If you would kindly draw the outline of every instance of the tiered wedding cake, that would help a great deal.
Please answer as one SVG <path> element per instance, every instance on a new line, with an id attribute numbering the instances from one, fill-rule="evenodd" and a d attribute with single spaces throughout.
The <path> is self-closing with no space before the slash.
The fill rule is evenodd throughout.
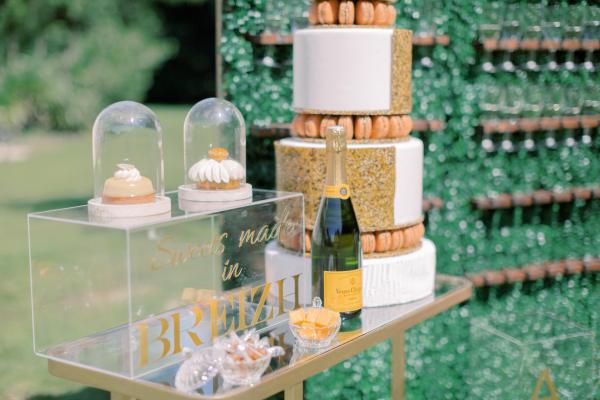
<path id="1" fill-rule="evenodd" d="M 383 2 L 326 0 L 315 2 L 311 10 L 311 27 L 294 33 L 294 107 L 297 112 L 292 128 L 295 137 L 275 143 L 277 190 L 301 192 L 305 194 L 305 210 L 307 255 L 303 261 L 285 251 L 284 247 L 293 248 L 295 243 L 282 241 L 279 246 L 269 248 L 266 265 L 287 265 L 302 269 L 310 268 L 310 235 L 323 191 L 325 172 L 325 148 L 324 135 L 328 126 L 338 124 L 346 127 L 348 138 L 348 171 L 353 203 L 360 227 L 363 252 L 363 305 L 367 307 L 401 303 L 425 297 L 433 292 L 435 269 L 435 245 L 424 236 L 422 202 L 423 142 L 409 136 L 413 124 L 409 114 L 412 108 L 411 82 L 412 36 L 410 31 L 392 28 L 396 14 L 392 4 Z"/>

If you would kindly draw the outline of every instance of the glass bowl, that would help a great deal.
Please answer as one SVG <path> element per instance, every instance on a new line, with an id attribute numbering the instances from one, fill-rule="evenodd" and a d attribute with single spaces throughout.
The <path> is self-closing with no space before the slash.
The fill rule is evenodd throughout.
<path id="1" fill-rule="evenodd" d="M 285 354 L 284 348 L 277 346 L 270 346 L 267 338 L 260 339 L 258 335 L 253 329 L 239 336 L 233 332 L 227 336 L 218 338 L 215 342 L 215 349 L 217 357 L 219 373 L 222 375 L 223 379 L 226 384 L 243 386 L 257 383 L 268 367 L 273 356 L 280 356 Z"/>
<path id="2" fill-rule="evenodd" d="M 313 305 L 310 307 L 301 308 L 290 312 L 289 326 L 299 346 L 307 348 L 321 348 L 328 347 L 339 331 L 341 324 L 341 319 L 339 313 L 322 307 L 321 301 L 318 297 L 313 300 Z"/>

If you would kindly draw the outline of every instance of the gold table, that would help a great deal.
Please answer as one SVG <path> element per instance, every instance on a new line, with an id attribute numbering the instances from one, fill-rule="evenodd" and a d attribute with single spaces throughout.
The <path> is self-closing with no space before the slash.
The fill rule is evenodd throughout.
<path id="1" fill-rule="evenodd" d="M 341 333 L 330 347 L 314 352 L 306 352 L 293 345 L 294 340 L 285 321 L 269 327 L 260 333 L 282 339 L 278 344 L 286 348 L 286 355 L 272 361 L 271 366 L 256 385 L 249 387 L 225 388 L 217 378 L 196 393 L 184 393 L 176 390 L 170 385 L 179 365 L 167 368 L 155 374 L 136 379 L 131 379 L 69 363 L 50 359 L 48 363 L 49 372 L 55 376 L 111 392 L 111 400 L 172 400 L 195 399 L 222 399 L 241 400 L 262 399 L 283 391 L 286 400 L 297 400 L 303 398 L 303 381 L 359 353 L 380 342 L 391 339 L 392 346 L 391 391 L 393 399 L 404 399 L 405 343 L 405 331 L 422 321 L 426 320 L 470 298 L 472 291 L 471 283 L 465 278 L 445 275 L 437 275 L 435 293 L 421 300 L 401 305 L 363 309 L 360 319 L 360 327 L 350 332 Z"/>

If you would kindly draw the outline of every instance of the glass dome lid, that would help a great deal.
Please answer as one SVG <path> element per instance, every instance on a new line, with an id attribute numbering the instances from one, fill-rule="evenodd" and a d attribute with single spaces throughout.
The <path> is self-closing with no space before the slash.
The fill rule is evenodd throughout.
<path id="1" fill-rule="evenodd" d="M 138 204 L 155 202 L 156 196 L 164 196 L 164 173 L 162 129 L 155 113 L 144 105 L 131 101 L 122 101 L 113 104 L 104 109 L 97 117 L 93 127 L 93 155 L 94 197 L 106 204 Z"/>
<path id="2" fill-rule="evenodd" d="M 184 163 L 186 174 L 184 183 L 194 185 L 197 189 L 208 190 L 229 190 L 238 189 L 246 183 L 246 134 L 244 118 L 239 110 L 230 102 L 216 98 L 209 98 L 196 103 L 186 116 L 184 124 Z"/>

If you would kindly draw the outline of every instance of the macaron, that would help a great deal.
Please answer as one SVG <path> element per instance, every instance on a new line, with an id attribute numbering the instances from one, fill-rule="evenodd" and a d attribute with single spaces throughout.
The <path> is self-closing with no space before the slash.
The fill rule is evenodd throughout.
<path id="1" fill-rule="evenodd" d="M 351 116 L 340 116 L 338 119 L 337 124 L 344 127 L 345 128 L 346 136 L 347 140 L 351 140 L 354 136 L 354 124 L 353 117 Z"/>
<path id="2" fill-rule="evenodd" d="M 375 9 L 373 3 L 370 1 L 363 0 L 359 0 L 356 4 L 355 9 L 355 20 L 356 24 L 361 25 L 372 25 L 374 20 Z"/>
<path id="3" fill-rule="evenodd" d="M 299 137 L 305 136 L 304 129 L 305 131 L 305 116 L 302 114 L 297 114 L 294 118 L 292 124 L 292 132 L 291 132 L 293 136 L 301 136 Z"/>
<path id="4" fill-rule="evenodd" d="M 363 251 L 366 254 L 372 253 L 375 251 L 376 245 L 375 235 L 371 233 L 366 233 L 361 235 L 361 243 Z"/>
<path id="5" fill-rule="evenodd" d="M 391 250 L 397 250 L 401 248 L 402 248 L 404 239 L 403 236 L 403 232 L 400 228 L 399 230 L 396 230 L 392 231 L 392 239 Z"/>
<path id="6" fill-rule="evenodd" d="M 378 139 L 385 138 L 389 135 L 390 127 L 390 120 L 388 116 L 381 115 L 379 116 L 374 116 L 372 119 L 372 129 L 371 138 Z"/>
<path id="7" fill-rule="evenodd" d="M 374 10 L 373 25 L 388 25 L 388 3 L 381 1 L 376 1 L 374 4 Z"/>
<path id="8" fill-rule="evenodd" d="M 325 138 L 328 128 L 332 126 L 335 126 L 337 122 L 335 117 L 329 116 L 325 116 L 321 121 L 320 125 L 320 129 L 319 133 L 321 138 Z"/>
<path id="9" fill-rule="evenodd" d="M 379 252 L 385 252 L 390 250 L 392 242 L 392 237 L 391 233 L 387 231 L 382 231 L 384 232 L 377 232 L 375 236 L 376 244 L 376 251 Z"/>
<path id="10" fill-rule="evenodd" d="M 339 1 L 337 0 L 325 0 L 318 2 L 318 20 L 320 24 L 330 25 L 331 24 L 337 24 L 338 19 Z"/>
<path id="11" fill-rule="evenodd" d="M 371 117 L 367 116 L 356 116 L 354 124 L 354 133 L 355 139 L 368 139 L 371 137 L 372 127 L 372 122 Z"/>
<path id="12" fill-rule="evenodd" d="M 321 120 L 322 120 L 322 115 L 307 115 L 305 118 L 305 127 L 304 132 L 306 137 L 310 137 L 315 138 L 319 136 Z"/>
<path id="13" fill-rule="evenodd" d="M 341 1 L 339 7 L 338 17 L 338 21 L 340 25 L 350 25 L 354 24 L 355 14 L 355 7 L 353 1 Z"/>

